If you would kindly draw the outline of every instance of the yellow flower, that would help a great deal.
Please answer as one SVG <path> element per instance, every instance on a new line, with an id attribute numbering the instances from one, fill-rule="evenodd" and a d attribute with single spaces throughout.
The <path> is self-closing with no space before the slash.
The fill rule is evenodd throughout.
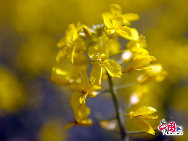
<path id="1" fill-rule="evenodd" d="M 151 62 L 157 59 L 153 56 L 148 55 L 150 54 L 137 54 L 137 55 L 133 57 L 132 62 L 126 67 L 125 72 L 129 73 L 135 70 L 142 70 L 151 69 L 147 67 L 150 63 Z"/>
<path id="2" fill-rule="evenodd" d="M 82 54 L 79 53 L 75 55 L 75 59 L 74 64 L 70 64 L 72 63 L 68 60 L 65 60 L 64 63 L 59 65 L 55 67 L 53 67 L 51 74 L 51 80 L 57 84 L 62 85 L 71 85 L 80 84 L 81 81 L 80 76 L 80 70 L 87 69 L 88 65 L 88 61 L 86 57 Z"/>
<path id="3" fill-rule="evenodd" d="M 73 110 L 74 115 L 76 122 L 74 123 L 78 126 L 91 126 L 93 124 L 92 119 L 88 118 L 88 117 L 90 114 L 90 108 L 85 105 L 86 104 L 81 104 L 78 108 L 74 109 Z"/>
<path id="4" fill-rule="evenodd" d="M 93 66 L 90 75 L 90 81 L 95 87 L 100 89 L 101 87 L 101 79 L 103 71 L 102 67 L 103 68 L 104 67 L 107 72 L 108 72 L 111 77 L 114 77 L 121 78 L 122 74 L 121 70 L 121 66 L 118 63 L 111 59 L 108 59 L 108 54 L 107 54 L 104 46 L 91 46 L 88 51 L 88 55 L 93 61 Z"/>
<path id="5" fill-rule="evenodd" d="M 143 48 L 143 49 L 147 48 L 147 45 L 146 40 L 144 35 L 140 35 L 139 40 L 135 41 L 129 41 L 126 46 L 126 48 L 132 50 L 133 51 L 139 48 Z"/>
<path id="6" fill-rule="evenodd" d="M 141 107 L 135 111 L 131 111 L 129 114 L 129 116 L 131 119 L 135 119 L 138 123 L 139 127 L 145 132 L 150 134 L 155 135 L 155 132 L 152 127 L 147 121 L 147 120 L 151 120 L 156 119 L 158 118 L 157 111 L 155 108 L 151 107 L 141 106 L 143 107 Z"/>
<path id="7" fill-rule="evenodd" d="M 168 73 L 164 70 L 163 69 L 161 64 L 156 64 L 148 66 L 150 68 L 152 68 L 147 70 L 144 72 L 145 73 L 141 75 L 137 78 L 137 82 L 140 84 L 144 84 L 148 82 L 153 80 L 158 82 L 163 81 L 167 74 Z"/>
<path id="8" fill-rule="evenodd" d="M 136 29 L 128 27 L 130 25 L 130 21 L 133 21 L 138 19 L 139 18 L 138 15 L 130 13 L 126 14 L 121 14 L 121 7 L 118 5 L 115 4 L 111 5 L 111 13 L 107 13 L 107 12 L 102 15 L 104 23 L 106 27 L 106 30 L 107 34 L 112 35 L 116 35 L 116 34 L 125 38 L 125 39 L 132 40 L 137 40 L 139 39 L 139 35 Z"/>
<path id="9" fill-rule="evenodd" d="M 123 19 L 123 24 L 129 26 L 130 26 L 131 23 L 129 22 L 135 21 L 139 19 L 139 16 L 137 14 L 131 13 L 122 14 L 122 10 L 120 6 L 121 5 L 115 4 L 111 4 L 110 7 L 110 11 L 113 16 L 121 16 Z"/>
<path id="10" fill-rule="evenodd" d="M 149 69 L 148 66 L 149 64 L 150 66 L 150 62 L 154 61 L 157 59 L 153 56 L 150 56 L 148 51 L 146 49 L 147 46 L 145 38 L 142 34 L 139 38 L 139 40 L 135 41 L 130 41 L 128 42 L 126 47 L 127 49 L 123 52 L 122 56 L 122 60 L 125 62 L 130 61 L 131 59 L 131 61 L 126 68 L 125 72 L 127 72 L 129 73 L 135 70 L 144 70 Z"/>
<path id="11" fill-rule="evenodd" d="M 75 26 L 74 24 L 70 24 L 67 30 L 66 29 L 65 37 L 64 37 L 61 39 L 60 40 L 57 44 L 58 47 L 63 47 L 58 53 L 56 57 L 58 63 L 62 63 L 65 59 L 66 58 L 70 56 L 71 61 L 73 64 L 75 57 L 74 59 L 75 53 L 83 51 L 85 48 L 84 42 L 83 42 L 81 38 L 79 38 L 79 33 L 82 29 L 83 30 L 84 26 L 79 23 Z"/>
<path id="12" fill-rule="evenodd" d="M 81 76 L 81 84 L 76 87 L 75 86 L 75 91 L 72 96 L 71 99 L 71 103 L 70 103 L 72 108 L 73 108 L 74 115 L 77 125 L 90 125 L 92 124 L 92 120 L 88 118 L 88 117 L 90 113 L 90 109 L 85 105 L 85 101 L 87 96 L 94 97 L 98 94 L 94 91 L 96 90 L 94 86 L 90 83 L 89 82 L 88 77 L 85 70 L 80 72 Z"/>
<path id="13" fill-rule="evenodd" d="M 67 70 L 65 70 L 59 67 L 53 67 L 51 75 L 51 80 L 57 84 L 61 85 L 65 85 L 63 86 L 68 85 L 75 84 L 79 84 L 81 80 L 80 80 L 79 76 L 74 74 L 74 75 L 73 77 L 73 73 Z"/>

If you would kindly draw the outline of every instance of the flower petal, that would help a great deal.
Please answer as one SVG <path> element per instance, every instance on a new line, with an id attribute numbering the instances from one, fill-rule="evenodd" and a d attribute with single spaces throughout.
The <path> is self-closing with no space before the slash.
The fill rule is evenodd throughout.
<path id="1" fill-rule="evenodd" d="M 101 82 L 102 72 L 102 68 L 99 62 L 94 62 L 93 65 L 90 75 L 90 81 L 94 88 L 95 89 L 100 89 L 101 87 Z"/>
<path id="2" fill-rule="evenodd" d="M 107 60 L 103 61 L 103 64 L 105 68 L 111 77 L 114 77 L 121 78 L 122 74 L 121 70 L 121 66 L 116 62 L 115 61 L 110 59 L 105 59 Z"/>
<path id="3" fill-rule="evenodd" d="M 139 35 L 136 29 L 134 28 L 130 28 L 126 26 L 124 26 L 122 27 L 116 31 L 118 34 L 126 39 L 131 40 L 138 40 L 139 39 Z"/>
<path id="4" fill-rule="evenodd" d="M 145 132 L 150 134 L 155 135 L 155 132 L 152 127 L 147 121 L 140 119 L 136 119 L 137 123 L 138 121 L 139 128 Z"/>
<path id="5" fill-rule="evenodd" d="M 155 108 L 151 107 L 141 106 L 143 107 L 141 107 L 135 111 L 134 112 L 130 112 L 130 114 L 129 114 L 131 118 L 135 118 L 133 117 L 137 118 L 142 119 L 140 118 L 147 119 L 154 119 L 158 118 L 157 111 Z M 156 115 L 153 115 L 154 114 Z"/>
<path id="6" fill-rule="evenodd" d="M 109 13 L 103 13 L 102 15 L 104 23 L 105 24 L 107 28 L 112 28 L 113 26 L 111 21 L 112 17 L 113 16 Z"/>

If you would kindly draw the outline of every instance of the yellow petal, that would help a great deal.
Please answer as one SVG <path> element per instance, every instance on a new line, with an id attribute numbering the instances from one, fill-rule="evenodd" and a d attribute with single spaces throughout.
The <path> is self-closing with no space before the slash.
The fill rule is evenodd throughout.
<path id="1" fill-rule="evenodd" d="M 86 90 L 89 88 L 89 83 L 88 76 L 86 70 L 82 70 L 80 71 L 81 79 L 82 83 L 81 81 L 82 84 L 82 88 Z"/>
<path id="2" fill-rule="evenodd" d="M 139 39 L 139 35 L 136 29 L 134 28 L 130 28 L 126 26 L 124 26 L 122 27 L 116 31 L 118 34 L 126 39 L 131 40 L 138 40 Z"/>
<path id="3" fill-rule="evenodd" d="M 51 80 L 57 84 L 62 85 L 68 85 L 69 83 L 70 74 L 66 71 L 64 71 L 64 70 L 57 67 L 53 67 L 51 75 Z"/>
<path id="4" fill-rule="evenodd" d="M 129 114 L 131 118 L 135 118 L 133 117 L 137 118 L 142 119 L 140 118 L 145 119 L 154 119 L 158 118 L 157 111 L 155 108 L 151 107 L 141 106 L 143 107 L 141 107 L 135 111 L 134 112 L 130 112 L 130 114 Z"/>
<path id="5" fill-rule="evenodd" d="M 97 46 L 91 46 L 90 48 L 89 46 L 88 53 L 88 57 L 92 59 L 93 60 L 95 60 L 97 57 L 96 56 L 99 51 L 99 47 Z"/>
<path id="6" fill-rule="evenodd" d="M 155 135 L 155 132 L 152 127 L 147 121 L 140 119 L 136 119 L 137 123 L 138 121 L 139 128 L 145 132 L 150 134 Z"/>
<path id="7" fill-rule="evenodd" d="M 112 15 L 109 13 L 103 13 L 102 15 L 104 23 L 105 24 L 108 29 L 109 27 L 109 29 L 113 27 L 111 20 L 112 19 Z"/>
<path id="8" fill-rule="evenodd" d="M 102 68 L 99 62 L 94 62 L 93 65 L 90 75 L 90 81 L 91 83 L 94 87 L 94 89 L 100 89 L 101 87 L 101 82 L 102 72 Z"/>
<path id="9" fill-rule="evenodd" d="M 137 82 L 140 84 L 144 84 L 150 81 L 154 80 L 158 82 L 162 81 L 166 77 L 167 73 L 168 72 L 164 71 L 161 64 L 153 64 L 155 65 L 151 65 L 147 67 L 151 69 L 149 69 L 144 72 L 145 73 L 141 75 L 137 78 Z"/>
<path id="10" fill-rule="evenodd" d="M 121 78 L 122 74 L 121 70 L 121 66 L 116 62 L 115 61 L 110 59 L 105 59 L 107 60 L 103 61 L 103 65 L 111 77 L 116 77 Z"/>
<path id="11" fill-rule="evenodd" d="M 75 51 L 76 47 L 74 45 L 72 52 L 71 59 L 72 65 L 74 62 Z"/>
<path id="12" fill-rule="evenodd" d="M 70 104 L 73 109 L 78 109 L 80 106 L 81 105 L 80 100 L 81 94 L 78 92 L 74 92 L 71 97 L 71 99 Z"/>
<path id="13" fill-rule="evenodd" d="M 150 63 L 152 60 L 151 61 L 151 56 L 148 55 L 150 54 L 137 54 L 133 59 L 133 61 L 127 66 L 125 71 L 129 73 L 135 70 L 139 70 L 146 69 L 145 67 L 147 67 Z"/>
<path id="14" fill-rule="evenodd" d="M 87 119 L 77 121 L 76 125 L 79 126 L 91 126 L 93 123 L 92 119 L 89 118 Z"/>
<path id="15" fill-rule="evenodd" d="M 123 15 L 123 19 L 125 20 L 132 21 L 139 20 L 139 15 L 132 13 L 127 13 Z"/>
<path id="16" fill-rule="evenodd" d="M 64 36 L 63 38 L 60 39 L 57 44 L 58 47 L 61 47 L 66 45 L 66 41 L 64 40 L 66 40 Z"/>
<path id="17" fill-rule="evenodd" d="M 69 44 L 74 41 L 78 38 L 78 34 L 77 33 L 78 29 L 76 28 L 74 24 L 70 24 L 67 29 L 65 33 L 65 37 L 61 38 L 59 42 L 57 44 L 58 47 L 61 47 Z"/>
<path id="18" fill-rule="evenodd" d="M 110 6 L 110 10 L 112 14 L 117 15 L 121 14 L 122 10 L 120 6 L 121 5 L 115 4 L 111 4 Z"/>
<path id="19" fill-rule="evenodd" d="M 76 124 L 73 122 L 69 122 L 71 123 L 66 124 L 63 128 L 64 131 L 68 130 L 74 126 Z"/>
<path id="20" fill-rule="evenodd" d="M 84 25 L 83 28 L 83 32 L 84 32 L 86 37 L 91 38 L 92 34 L 92 33 L 88 27 Z"/>
<path id="21" fill-rule="evenodd" d="M 56 57 L 57 62 L 61 64 L 67 57 L 70 52 L 68 48 L 66 47 L 65 47 L 61 49 L 58 53 Z"/>
<path id="22" fill-rule="evenodd" d="M 74 115 L 75 118 L 77 122 L 81 122 L 80 121 L 88 119 L 88 117 L 90 113 L 90 108 L 85 105 L 86 104 L 81 104 L 77 109 L 73 109 Z"/>

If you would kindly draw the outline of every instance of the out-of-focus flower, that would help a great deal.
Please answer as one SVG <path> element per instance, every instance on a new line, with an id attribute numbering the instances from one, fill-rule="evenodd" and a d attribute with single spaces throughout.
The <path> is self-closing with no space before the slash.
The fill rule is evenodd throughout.
<path id="1" fill-rule="evenodd" d="M 135 119 L 137 121 L 140 128 L 142 130 L 147 133 L 149 133 L 153 135 L 155 135 L 155 132 L 152 127 L 147 121 L 147 120 L 151 120 L 156 119 L 158 118 L 157 111 L 155 108 L 151 107 L 141 106 L 143 107 L 141 107 L 135 111 L 131 111 L 129 114 L 129 116 L 131 119 Z"/>
<path id="2" fill-rule="evenodd" d="M 163 81 L 165 78 L 167 74 L 168 73 L 164 70 L 163 69 L 161 64 L 154 64 L 147 67 L 152 68 L 147 70 L 143 73 L 145 74 L 140 75 L 137 79 L 137 82 L 140 84 L 144 84 L 148 82 L 153 80 L 157 82 Z"/>
<path id="3" fill-rule="evenodd" d="M 74 64 L 70 64 L 72 63 L 68 60 L 64 61 L 63 63 L 58 65 L 55 67 L 53 67 L 51 74 L 51 80 L 57 84 L 62 85 L 66 85 L 64 86 L 71 85 L 80 84 L 81 81 L 80 76 L 80 70 L 86 70 L 88 66 L 88 61 L 86 57 L 82 54 L 78 53 L 77 55 L 76 53 L 75 57 Z"/>
<path id="4" fill-rule="evenodd" d="M 67 30 L 66 29 L 65 37 L 62 38 L 57 44 L 58 47 L 62 47 L 62 48 L 59 52 L 56 58 L 59 63 L 63 62 L 65 59 L 66 58 L 70 56 L 71 61 L 73 64 L 75 57 L 74 59 L 75 53 L 78 53 L 84 50 L 85 48 L 84 42 L 83 42 L 81 38 L 79 38 L 79 33 L 81 29 L 82 31 L 84 26 L 79 23 L 77 23 L 76 27 L 74 24 L 70 24 Z"/>
<path id="5" fill-rule="evenodd" d="M 24 105 L 26 101 L 26 96 L 25 96 L 23 88 L 17 77 L 10 73 L 7 69 L 0 67 L 0 80 L 1 78 L 0 85 L 0 109 L 8 113 L 13 113 L 19 111 Z"/>
<path id="6" fill-rule="evenodd" d="M 58 120 L 50 120 L 46 122 L 45 122 L 41 129 L 40 129 L 39 133 L 39 137 L 40 141 L 64 141 L 66 138 L 66 136 L 64 132 L 63 131 L 63 127 L 62 123 Z"/>

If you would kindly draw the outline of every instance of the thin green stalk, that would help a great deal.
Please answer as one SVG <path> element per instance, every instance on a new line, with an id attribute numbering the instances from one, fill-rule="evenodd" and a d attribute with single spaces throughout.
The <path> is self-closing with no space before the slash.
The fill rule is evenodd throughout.
<path id="1" fill-rule="evenodd" d="M 115 91 L 116 90 L 123 89 L 124 88 L 133 86 L 137 84 L 136 82 L 132 82 L 134 83 L 127 84 L 116 86 L 114 86 Z M 101 94 L 102 93 L 106 93 L 111 92 L 110 89 L 111 88 L 106 89 L 98 92 Z"/>
<path id="2" fill-rule="evenodd" d="M 116 114 L 116 118 L 117 118 L 120 131 L 121 135 L 121 140 L 123 141 L 127 141 L 128 139 L 128 137 L 125 129 L 124 122 L 124 117 L 121 117 L 123 116 L 118 113 L 121 113 L 121 109 L 120 109 L 117 97 L 117 94 L 115 90 L 111 76 L 108 74 L 109 84 L 111 94 L 112 98 L 115 108 Z"/>

